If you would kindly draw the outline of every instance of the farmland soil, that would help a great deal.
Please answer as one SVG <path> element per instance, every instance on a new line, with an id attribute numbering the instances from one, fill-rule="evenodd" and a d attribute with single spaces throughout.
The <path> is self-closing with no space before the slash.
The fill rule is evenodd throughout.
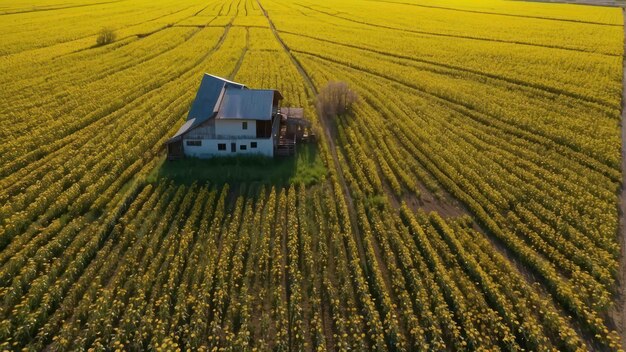
<path id="1" fill-rule="evenodd" d="M 359 253 L 359 258 L 363 268 L 367 270 L 366 264 L 364 260 L 365 254 L 361 240 L 360 230 L 359 229 L 353 200 L 343 176 L 341 165 L 339 162 L 336 150 L 332 128 L 332 124 L 320 115 L 320 122 L 324 131 L 325 131 L 330 152 L 337 171 L 337 175 L 346 204 L 354 237 L 356 242 Z M 262 12 L 268 21 L 270 28 L 276 39 L 283 48 L 302 77 L 312 93 L 317 94 L 317 90 L 310 77 L 299 62 L 293 55 L 288 47 L 280 37 L 274 25 L 262 4 L 257 0 Z"/>

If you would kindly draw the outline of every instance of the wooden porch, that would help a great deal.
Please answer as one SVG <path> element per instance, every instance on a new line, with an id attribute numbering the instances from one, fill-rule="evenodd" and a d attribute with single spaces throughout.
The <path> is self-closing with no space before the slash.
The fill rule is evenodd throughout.
<path id="1" fill-rule="evenodd" d="M 304 112 L 302 108 L 296 108 L 290 107 L 286 108 L 282 107 L 279 112 L 280 118 L 280 125 L 277 142 L 275 148 L 274 156 L 291 156 L 295 155 L 297 143 L 306 142 L 311 141 L 315 137 L 311 129 L 311 124 L 309 120 L 304 119 Z"/>

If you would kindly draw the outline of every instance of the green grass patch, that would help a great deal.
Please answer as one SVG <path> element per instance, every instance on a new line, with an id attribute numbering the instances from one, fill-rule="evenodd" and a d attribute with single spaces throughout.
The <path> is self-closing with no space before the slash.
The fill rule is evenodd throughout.
<path id="1" fill-rule="evenodd" d="M 246 156 L 218 157 L 209 159 L 187 158 L 171 161 L 165 160 L 156 167 L 147 178 L 147 182 L 155 182 L 161 179 L 168 179 L 179 184 L 204 183 L 208 182 L 215 185 L 230 184 L 228 185 L 249 184 L 283 186 L 291 184 L 299 184 L 310 185 L 318 183 L 326 177 L 327 170 L 319 155 L 316 145 L 310 144 L 302 144 L 297 147 L 296 155 L 292 157 L 272 158 L 257 156 Z"/>

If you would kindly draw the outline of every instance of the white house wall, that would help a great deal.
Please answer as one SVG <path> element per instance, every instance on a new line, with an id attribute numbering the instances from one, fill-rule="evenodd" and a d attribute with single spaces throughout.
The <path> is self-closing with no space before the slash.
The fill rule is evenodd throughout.
<path id="1" fill-rule="evenodd" d="M 254 138 L 256 137 L 256 120 L 243 120 L 239 119 L 235 120 L 229 120 L 215 119 L 215 132 L 216 136 L 237 136 L 237 138 L 247 137 Z M 243 126 L 242 122 L 247 122 L 247 129 L 245 130 L 241 127 Z"/>
<path id="2" fill-rule="evenodd" d="M 191 146 L 186 143 L 192 139 L 183 139 L 183 148 L 186 156 L 201 158 L 207 158 L 219 156 L 252 155 L 262 155 L 270 157 L 273 157 L 274 145 L 272 138 L 264 139 L 258 139 L 252 138 L 248 139 L 244 138 L 228 139 L 193 139 L 193 141 L 201 141 L 201 146 Z M 218 150 L 218 144 L 225 143 L 226 145 L 226 150 Z M 231 151 L 231 143 L 236 143 L 236 152 Z M 257 148 L 251 148 L 251 142 L 257 142 Z M 242 145 L 246 146 L 245 150 L 240 149 Z"/>

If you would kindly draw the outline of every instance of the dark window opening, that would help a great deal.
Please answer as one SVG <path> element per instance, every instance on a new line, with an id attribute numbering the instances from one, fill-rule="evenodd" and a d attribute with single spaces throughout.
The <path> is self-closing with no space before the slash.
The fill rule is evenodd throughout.
<path id="1" fill-rule="evenodd" d="M 248 122 L 242 122 L 242 128 L 243 130 L 247 130 L 248 128 Z"/>
<path id="2" fill-rule="evenodd" d="M 257 142 L 251 142 L 250 146 L 252 149 L 257 148 Z"/>
<path id="3" fill-rule="evenodd" d="M 186 143 L 187 146 L 201 146 L 202 144 L 203 143 L 199 140 L 187 140 Z"/>
<path id="4" fill-rule="evenodd" d="M 231 152 L 236 152 L 236 143 L 231 143 Z"/>
<path id="5" fill-rule="evenodd" d="M 224 143 L 219 143 L 218 146 L 218 150 L 221 151 L 225 151 L 226 149 L 226 144 Z"/>
<path id="6" fill-rule="evenodd" d="M 270 138 L 272 133 L 272 121 L 270 120 L 265 121 L 261 120 L 257 121 L 256 122 L 256 138 Z"/>
<path id="7" fill-rule="evenodd" d="M 240 145 L 240 150 L 247 150 L 247 145 Z"/>

